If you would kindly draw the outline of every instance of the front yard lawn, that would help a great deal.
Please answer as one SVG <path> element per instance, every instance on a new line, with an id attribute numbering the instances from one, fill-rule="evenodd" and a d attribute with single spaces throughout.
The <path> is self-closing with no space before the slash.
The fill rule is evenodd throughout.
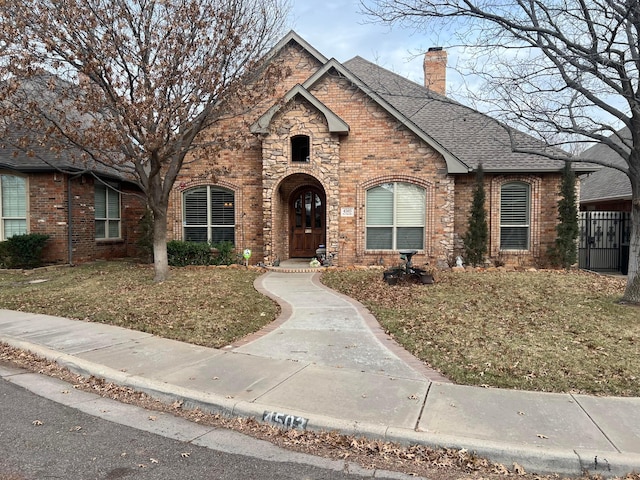
<path id="1" fill-rule="evenodd" d="M 274 302 L 258 293 L 253 286 L 253 281 L 263 273 L 258 270 L 239 268 L 203 267 L 172 268 L 168 281 L 154 284 L 152 266 L 121 262 L 97 262 L 73 267 L 58 267 L 24 272 L 0 270 L 0 308 L 24 311 L 105 323 L 147 332 L 164 337 L 210 347 L 219 348 L 258 330 L 276 318 L 279 308 Z"/>
<path id="2" fill-rule="evenodd" d="M 624 396 L 640 396 L 640 308 L 616 303 L 623 293 L 625 279 L 580 272 L 548 271 L 514 272 L 441 272 L 435 285 L 388 286 L 382 280 L 382 272 L 369 270 L 327 272 L 322 278 L 324 284 L 358 300 L 368 307 L 384 328 L 409 351 L 435 368 L 456 383 L 553 392 L 575 392 Z"/>
<path id="3" fill-rule="evenodd" d="M 364 303 L 389 333 L 409 351 L 435 368 L 456 383 L 543 391 L 640 396 L 640 308 L 616 303 L 623 293 L 624 279 L 581 272 L 546 271 L 528 272 L 441 272 L 435 285 L 409 285 L 389 286 L 383 282 L 381 270 L 330 270 L 322 275 L 323 283 Z M 0 308 L 27 311 L 118 325 L 196 344 L 220 348 L 258 330 L 275 319 L 279 311 L 277 305 L 253 289 L 253 283 L 261 271 L 241 268 L 200 267 L 172 269 L 169 280 L 159 284 L 152 283 L 152 266 L 122 262 L 98 262 L 74 267 L 62 267 L 25 272 L 0 270 Z"/>

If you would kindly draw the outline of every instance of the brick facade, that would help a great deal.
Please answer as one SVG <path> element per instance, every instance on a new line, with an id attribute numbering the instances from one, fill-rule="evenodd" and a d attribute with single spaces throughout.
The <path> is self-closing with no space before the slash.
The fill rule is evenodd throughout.
<path id="1" fill-rule="evenodd" d="M 55 172 L 24 174 L 13 172 L 2 172 L 27 178 L 28 204 L 28 233 L 46 234 L 50 236 L 43 252 L 43 262 L 50 264 L 79 263 L 101 259 L 109 259 L 138 256 L 139 252 L 137 244 L 141 233 L 140 221 L 144 214 L 145 203 L 137 189 L 121 183 L 121 238 L 116 240 L 96 240 L 95 235 L 94 178 L 89 175 L 69 178 L 66 174 Z M 71 188 L 71 259 L 69 249 L 69 184 Z"/>
<path id="2" fill-rule="evenodd" d="M 217 129 L 239 132 L 241 148 L 231 148 L 211 154 L 209 158 L 193 161 L 182 170 L 170 199 L 168 231 L 170 239 L 183 239 L 183 193 L 196 186 L 207 185 L 223 187 L 235 193 L 235 243 L 238 250 L 249 248 L 253 250 L 252 262 L 270 263 L 291 257 L 291 230 L 290 210 L 293 192 L 303 185 L 321 192 L 326 198 L 324 225 L 327 251 L 334 256 L 334 265 L 396 264 L 399 260 L 397 250 L 366 250 L 366 191 L 383 183 L 404 182 L 420 186 L 426 193 L 424 247 L 415 258 L 416 262 L 445 266 L 461 250 L 461 235 L 465 233 L 475 174 L 449 173 L 447 163 L 441 154 L 351 80 L 334 70 L 326 69 L 308 87 L 308 93 L 320 102 L 326 110 L 320 109 L 300 94 L 280 105 L 282 96 L 324 67 L 311 53 L 292 43 L 285 46 L 274 59 L 292 71 L 274 95 L 249 114 L 229 121 Z M 486 175 L 487 209 L 490 226 L 490 257 L 505 263 L 527 265 L 539 264 L 555 238 L 556 212 L 560 173 L 540 173 L 527 175 Z M 531 249 L 520 252 L 501 252 L 500 247 L 500 186 L 507 181 L 525 182 L 531 187 Z M 302 134 L 309 138 L 310 152 L 308 161 L 292 161 L 291 138 Z M 269 118 L 268 127 L 257 134 L 251 134 L 249 127 L 272 106 L 277 105 L 279 110 Z M 349 125 L 348 132 L 332 132 L 327 119 L 327 110 Z"/>

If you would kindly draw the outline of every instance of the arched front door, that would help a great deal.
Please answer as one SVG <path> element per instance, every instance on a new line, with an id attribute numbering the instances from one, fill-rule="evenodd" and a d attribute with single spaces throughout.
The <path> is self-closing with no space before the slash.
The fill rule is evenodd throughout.
<path id="1" fill-rule="evenodd" d="M 325 243 L 325 205 L 326 199 L 324 194 L 318 189 L 311 187 L 304 187 L 297 190 L 292 194 L 289 207 L 290 215 L 290 257 L 311 257 L 315 256 L 318 246 Z"/>

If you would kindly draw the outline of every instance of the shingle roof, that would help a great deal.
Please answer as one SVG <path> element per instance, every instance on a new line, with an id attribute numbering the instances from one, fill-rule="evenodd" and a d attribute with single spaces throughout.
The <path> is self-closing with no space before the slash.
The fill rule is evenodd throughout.
<path id="1" fill-rule="evenodd" d="M 622 172 L 616 169 L 608 167 L 604 167 L 598 171 L 582 178 L 581 180 L 580 203 L 608 200 L 631 199 L 631 183 L 628 177 Z M 580 155 L 581 158 L 588 159 L 605 161 L 615 165 L 625 166 L 624 160 L 613 150 L 609 147 L 600 143 L 588 149 Z M 626 128 L 618 132 L 620 136 L 629 138 L 630 134 Z"/>
<path id="2" fill-rule="evenodd" d="M 92 172 L 102 176 L 129 182 L 134 181 L 131 177 L 116 169 L 93 161 L 81 161 L 79 149 L 71 148 L 58 152 L 45 146 L 31 145 L 25 148 L 16 148 L 20 135 L 14 130 L 0 140 L 0 169 L 7 169 L 25 173 L 60 171 L 68 173 Z"/>
<path id="3" fill-rule="evenodd" d="M 444 96 L 437 94 L 418 84 L 374 64 L 357 56 L 342 64 L 351 72 L 399 112 L 462 162 L 474 170 L 481 162 L 486 172 L 502 172 L 506 173 L 559 171 L 564 165 L 564 161 L 551 159 L 542 155 L 513 152 L 507 127 L 503 124 L 489 116 L 472 109 Z M 511 130 L 518 147 L 569 157 L 567 153 L 559 149 L 546 146 L 543 142 L 517 130 Z M 574 169 L 578 171 L 592 171 L 593 167 L 574 163 Z"/>
<path id="4" fill-rule="evenodd" d="M 37 132 L 33 134 L 18 125 L 9 123 L 3 125 L 0 129 L 0 167 L 26 173 L 35 172 L 61 171 L 67 173 L 91 172 L 114 179 L 132 182 L 134 178 L 120 170 L 107 165 L 90 160 L 82 160 L 80 149 L 71 145 L 62 149 L 40 144 Z M 41 74 L 21 82 L 19 92 L 24 95 L 24 99 L 37 98 L 40 105 L 46 107 L 48 102 L 58 102 L 60 96 L 56 94 L 59 90 L 78 87 L 50 74 Z M 62 145 L 64 142 L 55 142 Z"/>

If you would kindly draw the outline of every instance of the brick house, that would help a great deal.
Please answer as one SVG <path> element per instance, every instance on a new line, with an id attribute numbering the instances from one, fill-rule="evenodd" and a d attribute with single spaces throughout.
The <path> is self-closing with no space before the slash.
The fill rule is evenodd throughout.
<path id="1" fill-rule="evenodd" d="M 608 167 L 604 167 L 592 173 L 584 176 L 581 180 L 580 205 L 581 210 L 616 211 L 631 212 L 631 183 L 629 179 L 622 171 Z M 613 149 L 603 144 L 597 144 L 584 151 L 580 156 L 586 160 L 591 159 L 603 161 L 622 167 L 627 165 Z M 619 137 L 628 141 L 630 137 L 630 130 L 626 127 L 616 133 Z M 621 145 L 621 140 L 616 142 Z"/>
<path id="2" fill-rule="evenodd" d="M 631 183 L 626 174 L 619 170 L 609 167 L 603 167 L 580 178 L 580 208 L 579 267 L 586 269 L 607 272 L 618 272 L 627 275 L 630 250 L 631 230 L 631 200 L 632 194 Z M 580 157 L 585 160 L 598 160 L 622 167 L 626 166 L 624 160 L 609 146 L 602 144 L 596 144 L 583 152 Z M 629 142 L 631 138 L 630 130 L 626 127 L 617 132 L 613 140 L 621 146 L 623 142 Z"/>
<path id="3" fill-rule="evenodd" d="M 168 232 L 171 239 L 203 241 L 232 240 L 238 250 L 252 248 L 252 262 L 270 263 L 295 257 L 311 258 L 320 244 L 325 246 L 337 265 L 396 264 L 399 249 L 418 249 L 417 262 L 443 265 L 461 250 L 478 165 L 483 164 L 490 233 L 489 257 L 508 264 L 533 265 L 544 262 L 547 249 L 555 240 L 558 194 L 563 162 L 538 155 L 512 152 L 509 134 L 502 124 L 445 96 L 446 51 L 434 48 L 425 55 L 425 87 L 358 57 L 343 63 L 325 57 L 292 31 L 269 52 L 268 61 L 279 62 L 291 70 L 278 95 L 264 103 L 253 115 L 229 121 L 226 127 L 240 133 L 245 148 L 224 150 L 207 161 L 194 162 L 182 169 L 170 199 Z M 511 132 L 518 146 L 542 151 L 545 145 L 521 132 Z"/>
<path id="4" fill-rule="evenodd" d="M 140 236 L 140 222 L 145 210 L 145 202 L 138 187 L 114 171 L 110 171 L 103 167 L 87 170 L 71 160 L 71 155 L 57 154 L 43 148 L 27 154 L 22 150 L 10 147 L 13 142 L 5 140 L 4 144 L 0 150 L 0 242 L 16 234 L 37 233 L 50 235 L 43 253 L 45 263 L 56 264 L 64 263 L 72 264 L 101 259 L 110 259 L 135 256 L 138 252 L 137 242 Z"/>
<path id="5" fill-rule="evenodd" d="M 245 148 L 222 151 L 208 161 L 194 162 L 183 169 L 171 195 L 168 226 L 170 238 L 201 241 L 233 240 L 237 249 L 252 248 L 252 262 L 273 263 L 276 259 L 311 258 L 320 244 L 325 246 L 337 265 L 397 264 L 399 249 L 418 249 L 417 262 L 443 265 L 461 250 L 478 165 L 483 164 L 490 233 L 489 257 L 509 264 L 534 265 L 544 262 L 547 250 L 555 240 L 558 193 L 563 163 L 538 155 L 512 152 L 509 134 L 502 124 L 445 96 L 446 52 L 435 48 L 425 55 L 425 87 L 357 57 L 343 63 L 325 57 L 292 31 L 276 45 L 267 58 L 288 67 L 292 73 L 281 86 L 281 92 L 250 117 L 230 121 L 227 127 L 241 133 Z M 544 145 L 522 132 L 512 132 L 519 147 L 542 150 Z"/>

